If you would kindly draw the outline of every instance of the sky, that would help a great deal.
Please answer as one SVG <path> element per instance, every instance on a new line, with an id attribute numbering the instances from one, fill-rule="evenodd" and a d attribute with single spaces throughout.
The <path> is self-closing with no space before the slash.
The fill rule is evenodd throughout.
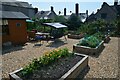
<path id="1" fill-rule="evenodd" d="M 18 0 L 21 1 L 25 1 L 30 3 L 30 5 L 31 3 L 33 7 L 37 7 L 39 11 L 44 10 L 44 11 L 49 10 L 50 10 L 50 7 L 53 6 L 54 7 L 54 11 L 55 11 L 57 15 L 60 10 L 63 14 L 64 7 L 65 8 L 67 9 L 67 14 L 70 14 L 70 11 L 72 11 L 72 13 L 75 13 L 75 4 L 78 3 L 79 5 L 79 12 L 81 13 L 85 13 L 87 9 L 89 14 L 90 15 L 94 10 L 94 14 L 97 10 L 98 9 L 100 9 L 103 2 L 107 2 L 109 5 L 113 5 L 114 4 L 114 0 L 33 0 L 35 1 L 31 0 Z"/>

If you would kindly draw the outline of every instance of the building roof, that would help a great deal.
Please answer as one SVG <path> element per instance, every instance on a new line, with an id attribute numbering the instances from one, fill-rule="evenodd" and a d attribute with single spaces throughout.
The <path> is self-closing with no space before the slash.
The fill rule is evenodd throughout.
<path id="1" fill-rule="evenodd" d="M 35 16 L 38 18 L 41 18 L 48 17 L 48 15 L 52 12 L 50 11 L 38 11 Z"/>
<path id="2" fill-rule="evenodd" d="M 68 27 L 64 25 L 59 23 L 43 23 L 43 25 L 50 26 L 56 28 L 65 28 Z"/>
<path id="3" fill-rule="evenodd" d="M 93 13 L 86 19 L 89 20 L 95 19 L 96 16 L 99 12 L 103 7 L 103 5 L 107 5 L 109 9 L 110 8 L 114 13 L 118 13 L 120 16 L 120 5 L 119 4 L 117 5 L 109 5 L 105 2 L 104 2 L 101 8 L 101 9 L 99 9 L 94 15 Z M 106 9 L 106 11 L 107 11 L 107 10 Z"/>
<path id="4" fill-rule="evenodd" d="M 32 5 L 27 2 L 20 1 L 12 0 L 14 1 L 9 0 L 5 0 L 5 1 L 0 0 L 0 4 L 4 5 L 15 6 L 23 7 L 28 8 L 33 8 Z"/>
<path id="5" fill-rule="evenodd" d="M 17 0 L 0 0 L 0 2 L 15 2 Z"/>
<path id="6" fill-rule="evenodd" d="M 90 18 L 90 20 L 95 18 L 95 15 L 96 14 L 92 13 L 88 16 L 87 20 L 89 20 Z"/>
<path id="7" fill-rule="evenodd" d="M 10 19 L 8 18 L 13 19 L 28 19 L 29 17 L 20 12 L 7 11 L 0 11 L 0 15 L 1 13 L 0 18 L 5 19 Z"/>
<path id="8" fill-rule="evenodd" d="M 36 18 L 45 19 L 53 19 L 56 15 L 56 13 L 55 12 L 50 10 L 51 11 L 38 11 L 35 15 Z M 51 15 L 53 16 L 50 16 Z"/>
<path id="9" fill-rule="evenodd" d="M 53 12 L 51 11 L 38 11 L 35 15 L 35 17 L 42 19 L 44 18 L 45 19 L 50 19 L 49 15 Z"/>

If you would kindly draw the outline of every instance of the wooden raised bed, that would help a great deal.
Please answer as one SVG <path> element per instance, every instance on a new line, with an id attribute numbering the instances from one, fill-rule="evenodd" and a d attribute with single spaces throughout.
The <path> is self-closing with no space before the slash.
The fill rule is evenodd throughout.
<path id="1" fill-rule="evenodd" d="M 63 77 L 62 75 L 60 79 L 61 79 L 64 80 L 62 79 L 76 78 L 82 70 L 84 70 L 87 65 L 88 67 L 88 56 L 87 55 L 75 53 L 75 55 L 80 56 L 83 58 L 75 64 L 71 69 L 64 74 L 63 73 Z M 10 80 L 24 80 L 22 79 L 17 75 L 18 71 L 19 73 L 23 68 L 20 69 L 15 71 L 9 74 L 10 78 Z M 66 65 L 67 65 L 67 64 L 66 63 Z"/>
<path id="2" fill-rule="evenodd" d="M 94 55 L 98 53 L 103 49 L 104 45 L 103 46 L 104 41 L 103 41 L 95 48 L 93 48 L 85 46 L 79 46 L 76 44 L 73 45 L 73 51 L 77 53 L 85 54 L 89 55 L 87 54 Z"/>
<path id="3" fill-rule="evenodd" d="M 84 37 L 84 34 L 74 35 L 76 34 L 68 34 L 68 38 L 75 39 L 80 39 Z"/>

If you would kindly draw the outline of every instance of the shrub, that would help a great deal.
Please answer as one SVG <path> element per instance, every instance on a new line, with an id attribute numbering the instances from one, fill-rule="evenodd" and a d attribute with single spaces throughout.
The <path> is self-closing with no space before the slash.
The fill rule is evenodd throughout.
<path id="1" fill-rule="evenodd" d="M 67 23 L 69 31 L 70 30 L 77 30 L 77 29 L 82 23 L 80 19 L 80 17 L 75 14 L 72 14 L 68 20 Z"/>
<path id="2" fill-rule="evenodd" d="M 92 36 L 94 36 L 100 40 L 104 40 L 105 39 L 105 35 L 100 32 L 96 33 Z"/>
<path id="3" fill-rule="evenodd" d="M 84 24 L 79 27 L 76 32 L 85 33 L 89 34 L 90 35 L 94 34 L 96 31 L 96 26 L 95 25 L 91 23 L 86 23 L 88 24 Z"/>
<path id="4" fill-rule="evenodd" d="M 66 20 L 64 16 L 56 16 L 54 20 L 54 22 L 66 23 L 67 22 L 67 18 Z"/>

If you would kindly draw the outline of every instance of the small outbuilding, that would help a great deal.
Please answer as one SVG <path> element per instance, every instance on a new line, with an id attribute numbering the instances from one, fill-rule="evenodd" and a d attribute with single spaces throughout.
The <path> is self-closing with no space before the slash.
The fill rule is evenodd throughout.
<path id="1" fill-rule="evenodd" d="M 28 17 L 22 13 L 20 12 L 5 11 L 0 11 L 1 16 L 0 17 L 0 24 L 2 28 L 2 44 L 9 42 L 11 42 L 13 44 L 23 44 L 27 42 L 27 28 L 26 19 L 29 19 L 29 17 Z"/>

